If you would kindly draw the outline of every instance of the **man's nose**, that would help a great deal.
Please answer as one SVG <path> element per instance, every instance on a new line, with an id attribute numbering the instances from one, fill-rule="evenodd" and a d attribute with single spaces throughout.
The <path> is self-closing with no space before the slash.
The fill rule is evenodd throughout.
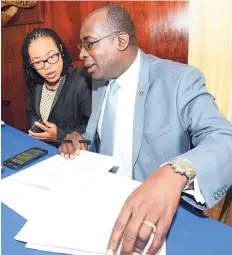
<path id="1" fill-rule="evenodd" d="M 89 54 L 84 47 L 82 47 L 80 52 L 79 56 L 82 61 L 88 57 L 89 55 Z"/>

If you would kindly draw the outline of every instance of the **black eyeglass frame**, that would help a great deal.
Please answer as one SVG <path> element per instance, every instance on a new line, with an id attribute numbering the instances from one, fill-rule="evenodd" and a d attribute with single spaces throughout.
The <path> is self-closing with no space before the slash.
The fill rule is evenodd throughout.
<path id="1" fill-rule="evenodd" d="M 46 59 L 45 60 L 41 60 L 31 63 L 31 65 L 34 69 L 38 70 L 42 70 L 45 66 L 45 64 L 46 62 L 50 64 L 51 65 L 55 64 L 59 61 L 60 53 L 61 52 L 58 52 L 50 56 Z M 38 69 L 39 68 L 37 68 L 33 65 L 37 62 L 43 62 L 43 67 Z M 59 57 L 58 58 L 56 62 L 52 63 L 49 62 L 49 58 L 50 59 L 55 56 Z"/>
<path id="2" fill-rule="evenodd" d="M 86 51 L 90 51 L 91 50 L 93 45 L 101 41 L 102 40 L 107 38 L 111 36 L 119 34 L 122 31 L 115 31 L 105 36 L 100 38 L 93 41 L 85 42 L 81 42 L 83 43 L 77 44 L 77 45 L 80 51 L 81 51 L 83 47 L 84 47 Z"/>

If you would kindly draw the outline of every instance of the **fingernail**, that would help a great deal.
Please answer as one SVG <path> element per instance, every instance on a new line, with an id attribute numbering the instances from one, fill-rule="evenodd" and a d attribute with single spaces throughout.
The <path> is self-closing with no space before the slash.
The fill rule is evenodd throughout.
<path id="1" fill-rule="evenodd" d="M 112 249 L 108 249 L 105 254 L 108 255 L 114 255 L 114 253 Z"/>
<path id="2" fill-rule="evenodd" d="M 76 155 L 80 155 L 80 151 L 78 150 L 76 150 Z"/>
<path id="3" fill-rule="evenodd" d="M 71 153 L 70 158 L 70 159 L 74 159 L 74 157 Z"/>
<path id="4" fill-rule="evenodd" d="M 63 157 L 64 157 L 64 153 L 59 154 Z"/>
<path id="5" fill-rule="evenodd" d="M 68 159 L 69 159 L 69 155 L 67 154 L 65 154 L 65 158 Z"/>
<path id="6" fill-rule="evenodd" d="M 135 252 L 133 252 L 132 255 L 141 255 L 139 253 Z"/>

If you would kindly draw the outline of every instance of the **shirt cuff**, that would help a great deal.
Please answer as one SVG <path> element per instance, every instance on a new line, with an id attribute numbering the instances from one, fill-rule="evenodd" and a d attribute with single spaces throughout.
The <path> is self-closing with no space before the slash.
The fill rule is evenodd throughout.
<path id="1" fill-rule="evenodd" d="M 199 184 L 196 176 L 193 180 L 193 186 L 191 190 L 191 188 L 187 190 L 183 190 L 184 193 L 192 195 L 195 199 L 197 203 L 205 204 L 205 201 L 202 194 L 200 190 Z"/>
<path id="2" fill-rule="evenodd" d="M 193 181 L 192 179 L 191 181 L 182 191 L 182 192 L 193 196 L 197 203 L 205 204 L 205 201 L 202 194 L 200 190 L 199 184 L 197 178 L 198 177 L 194 177 Z M 166 162 L 159 166 L 161 167 L 167 164 L 169 164 L 169 162 Z"/>

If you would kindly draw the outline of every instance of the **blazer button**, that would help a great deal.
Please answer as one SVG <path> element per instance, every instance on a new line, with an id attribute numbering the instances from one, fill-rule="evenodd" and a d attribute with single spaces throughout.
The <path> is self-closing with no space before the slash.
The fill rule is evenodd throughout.
<path id="1" fill-rule="evenodd" d="M 219 198 L 218 194 L 215 192 L 213 195 L 216 200 L 220 199 Z"/>
<path id="2" fill-rule="evenodd" d="M 226 192 L 226 188 L 225 187 L 221 187 L 223 188 L 221 189 L 223 193 L 223 196 Z"/>
<path id="3" fill-rule="evenodd" d="M 223 194 L 224 193 L 220 190 L 218 190 L 217 193 L 220 198 Z"/>

